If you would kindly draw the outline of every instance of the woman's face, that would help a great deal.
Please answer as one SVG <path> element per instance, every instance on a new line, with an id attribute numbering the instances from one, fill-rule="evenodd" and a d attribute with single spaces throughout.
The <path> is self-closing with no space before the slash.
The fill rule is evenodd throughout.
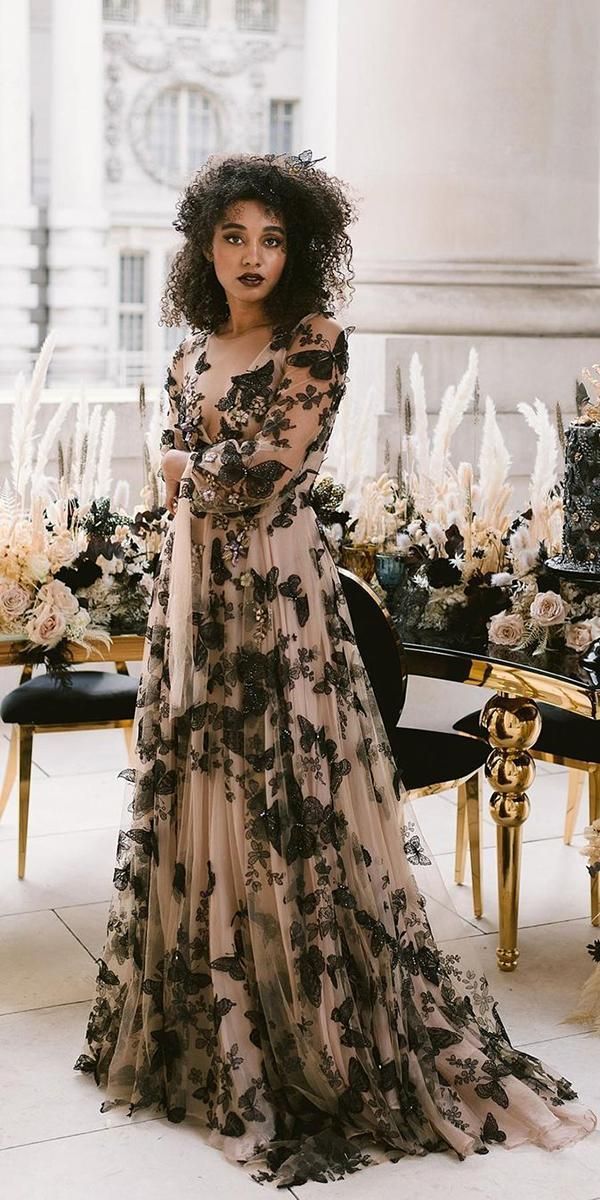
<path id="1" fill-rule="evenodd" d="M 225 291 L 228 301 L 232 298 L 238 302 L 262 303 L 276 286 L 283 272 L 287 254 L 285 225 L 282 218 L 265 208 L 259 201 L 243 200 L 229 206 L 214 231 L 211 252 L 217 277 Z"/>

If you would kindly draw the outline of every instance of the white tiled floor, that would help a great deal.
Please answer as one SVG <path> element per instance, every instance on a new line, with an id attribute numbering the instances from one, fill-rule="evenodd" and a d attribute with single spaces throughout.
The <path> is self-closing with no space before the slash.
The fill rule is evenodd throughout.
<path id="1" fill-rule="evenodd" d="M 117 773 L 126 763 L 121 733 L 40 736 L 35 745 L 27 878 L 16 879 L 16 807 L 14 795 L 0 825 L 0 1178 L 2 1194 L 18 1200 L 105 1200 L 107 1194 L 196 1200 L 210 1190 L 230 1200 L 261 1195 L 256 1184 L 209 1146 L 202 1130 L 191 1124 L 175 1126 L 161 1119 L 100 1114 L 101 1092 L 71 1067 L 80 1051 L 104 934 L 116 838 L 124 796 Z M 474 948 L 484 961 L 505 1022 L 516 1044 L 526 1047 L 575 1082 L 583 1100 L 600 1113 L 600 1038 L 562 1022 L 591 966 L 585 947 L 596 934 L 589 923 L 587 874 L 576 845 L 566 849 L 561 840 L 566 788 L 566 773 L 543 768 L 532 791 L 533 811 L 525 833 L 521 911 L 521 963 L 516 973 L 504 976 L 496 971 L 495 831 L 484 807 L 485 918 L 473 920 L 470 888 L 456 889 L 452 882 L 455 807 L 452 795 L 420 800 L 416 814 L 451 890 L 459 915 L 433 906 L 436 924 L 447 948 L 468 958 Z M 460 1163 L 448 1154 L 384 1165 L 326 1186 L 310 1184 L 287 1193 L 301 1200 L 397 1200 L 397 1196 L 418 1195 L 420 1200 L 438 1200 L 450 1192 L 468 1200 L 534 1200 L 600 1200 L 600 1137 L 599 1133 L 554 1156 L 530 1146 L 510 1153 L 501 1150 Z M 0 736 L 0 771 L 5 760 L 8 741 Z"/>

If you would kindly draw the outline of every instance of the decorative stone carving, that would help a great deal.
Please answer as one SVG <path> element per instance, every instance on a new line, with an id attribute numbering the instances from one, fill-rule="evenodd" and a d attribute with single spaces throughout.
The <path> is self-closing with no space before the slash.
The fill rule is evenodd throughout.
<path id="1" fill-rule="evenodd" d="M 111 149 L 105 160 L 105 176 L 111 182 L 119 182 L 123 174 L 123 166 L 119 148 L 122 132 L 122 117 L 124 105 L 124 92 L 121 86 L 122 67 L 114 56 L 106 65 L 105 74 L 106 79 L 104 121 L 104 134 L 107 145 Z"/>
<path id="2" fill-rule="evenodd" d="M 280 52 L 285 43 L 280 39 L 267 36 L 256 38 L 234 36 L 228 31 L 208 31 L 194 35 L 177 32 L 173 38 L 165 37 L 165 28 L 148 24 L 137 26 L 135 37 L 125 31 L 105 33 L 104 44 L 110 55 L 121 58 L 130 66 L 142 71 L 153 74 L 172 69 L 175 63 L 179 66 L 184 60 L 193 63 L 195 71 L 200 63 L 203 70 L 215 76 L 232 76 L 269 59 Z"/>
<path id="3" fill-rule="evenodd" d="M 172 62 L 173 54 L 172 43 L 166 40 L 164 28 L 147 24 L 136 27 L 135 38 L 128 32 L 113 32 L 105 34 L 104 43 L 108 51 L 120 56 L 131 66 L 143 71 L 151 73 L 161 72 L 169 68 Z"/>
<path id="4" fill-rule="evenodd" d="M 264 92 L 265 88 L 265 78 L 264 71 L 255 68 L 249 75 L 250 90 L 250 97 L 246 112 L 246 128 L 245 143 L 251 153 L 259 154 L 263 152 L 266 144 L 266 132 L 265 128 L 266 116 Z"/>

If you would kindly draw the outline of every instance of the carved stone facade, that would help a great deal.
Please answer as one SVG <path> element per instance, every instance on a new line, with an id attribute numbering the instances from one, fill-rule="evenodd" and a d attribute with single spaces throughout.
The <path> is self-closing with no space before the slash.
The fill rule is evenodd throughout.
<path id="1" fill-rule="evenodd" d="M 286 106 L 286 131 L 289 127 L 289 103 L 295 107 L 290 149 L 300 151 L 304 0 L 240 4 L 234 0 L 31 0 L 31 29 L 23 21 L 23 39 L 31 39 L 34 184 L 32 200 L 50 245 L 47 277 L 40 278 L 39 297 L 34 288 L 22 293 L 36 311 L 40 341 L 49 323 L 59 331 L 54 378 L 78 378 L 118 384 L 159 380 L 167 351 L 178 333 L 159 326 L 160 297 L 169 259 L 178 245 L 172 225 L 181 188 L 210 152 L 267 152 L 277 105 Z M 135 302 L 144 306 L 142 349 L 127 344 L 127 333 L 135 323 L 122 317 L 132 309 L 132 296 L 122 284 L 127 273 L 136 280 Z M 20 339 L 26 359 L 35 352 L 35 327 L 24 312 Z M 95 63 L 87 88 L 87 65 L 80 48 L 93 37 Z M 97 159 L 90 182 L 86 128 Z M 77 272 L 85 287 L 77 311 Z M 3 0 L 4 21 L 8 22 L 9 0 Z M 68 57 L 67 72 L 55 70 Z M 87 164 L 78 174 L 78 160 Z"/>

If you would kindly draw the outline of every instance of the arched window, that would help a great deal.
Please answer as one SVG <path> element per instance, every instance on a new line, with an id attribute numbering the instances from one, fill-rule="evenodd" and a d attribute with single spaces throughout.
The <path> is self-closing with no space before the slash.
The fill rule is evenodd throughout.
<path id="1" fill-rule="evenodd" d="M 146 112 L 145 129 L 146 150 L 155 174 L 178 186 L 200 167 L 209 155 L 217 150 L 219 145 L 219 122 L 217 109 L 209 96 L 198 87 L 183 85 L 164 89 L 155 97 Z"/>

